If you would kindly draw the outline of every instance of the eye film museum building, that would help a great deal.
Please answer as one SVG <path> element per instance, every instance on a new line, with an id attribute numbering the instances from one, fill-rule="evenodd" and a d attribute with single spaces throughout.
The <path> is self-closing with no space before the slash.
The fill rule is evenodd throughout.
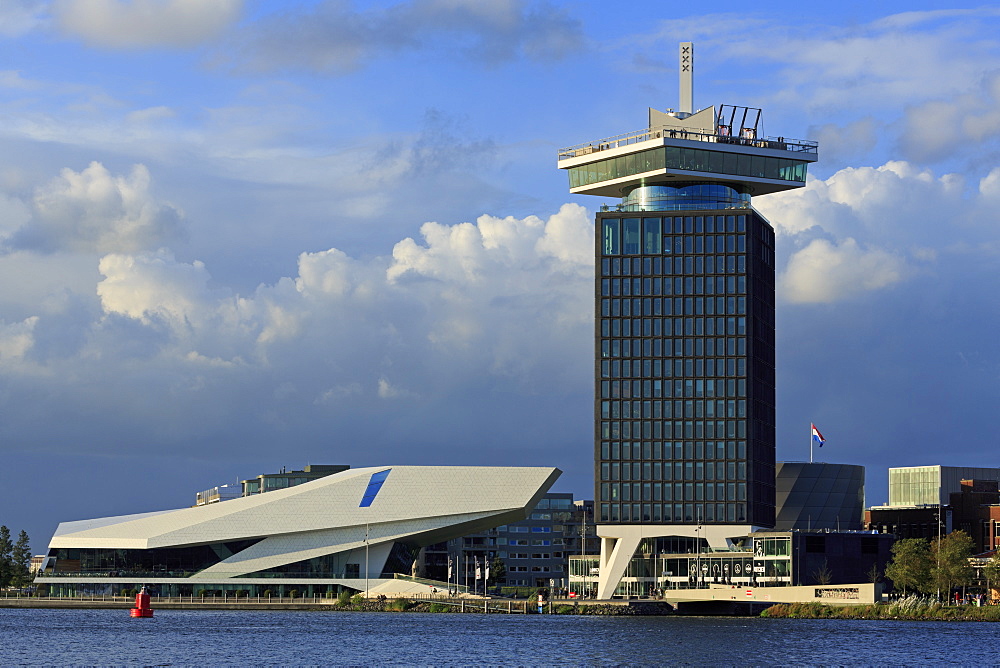
<path id="1" fill-rule="evenodd" d="M 409 573 L 420 548 L 526 518 L 560 474 L 559 469 L 534 467 L 385 466 L 345 470 L 262 493 L 180 509 L 60 523 L 50 542 L 47 555 L 35 583 L 60 596 L 113 593 L 125 588 L 147 585 L 153 593 L 166 596 L 197 595 L 200 591 L 285 595 L 293 589 L 308 597 L 345 591 L 369 591 Z"/>

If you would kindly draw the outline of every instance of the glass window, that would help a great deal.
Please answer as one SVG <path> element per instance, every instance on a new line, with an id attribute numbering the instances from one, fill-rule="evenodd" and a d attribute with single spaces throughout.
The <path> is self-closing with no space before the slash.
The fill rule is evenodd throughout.
<path id="1" fill-rule="evenodd" d="M 641 253 L 640 239 L 640 219 L 635 218 L 633 219 L 622 219 L 622 235 L 623 245 L 622 250 L 624 254 L 631 255 L 635 255 Z"/>
<path id="2" fill-rule="evenodd" d="M 604 249 L 603 251 L 605 255 L 616 255 L 620 254 L 619 234 L 620 224 L 620 219 L 603 219 L 603 233 Z"/>
<path id="3" fill-rule="evenodd" d="M 661 254 L 662 233 L 661 230 L 662 227 L 660 218 L 643 218 L 644 234 L 644 252 L 647 254 Z"/>

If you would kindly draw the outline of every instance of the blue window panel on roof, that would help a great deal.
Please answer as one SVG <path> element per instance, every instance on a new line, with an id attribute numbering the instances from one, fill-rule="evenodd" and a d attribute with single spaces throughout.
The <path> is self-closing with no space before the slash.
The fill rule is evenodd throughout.
<path id="1" fill-rule="evenodd" d="M 386 469 L 386 470 L 374 473 L 371 477 L 359 507 L 370 507 L 375 498 L 392 469 Z"/>

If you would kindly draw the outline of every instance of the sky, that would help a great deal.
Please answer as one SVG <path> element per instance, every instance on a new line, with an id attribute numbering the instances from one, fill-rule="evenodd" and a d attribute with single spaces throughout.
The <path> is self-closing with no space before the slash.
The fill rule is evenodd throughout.
<path id="1" fill-rule="evenodd" d="M 567 175 L 556 168 L 557 149 L 646 127 L 647 107 L 677 107 L 677 42 L 695 42 L 694 106 L 745 105 L 763 109 L 763 134 L 820 142 L 806 187 L 753 201 L 777 229 L 777 459 L 807 460 L 811 421 L 828 439 L 816 460 L 865 465 L 869 505 L 887 501 L 887 467 L 921 465 L 999 466 L 992 420 L 1000 378 L 1000 103 L 1000 9 L 988 5 L 941 8 L 929 2 L 756 3 L 666 4 L 509 0 L 4 0 L 0 8 L 0 523 L 29 532 L 37 554 L 61 521 L 187 506 L 198 490 L 309 463 L 557 466 L 565 472 L 553 489 L 592 498 L 593 213 L 608 200 L 569 194 Z"/>

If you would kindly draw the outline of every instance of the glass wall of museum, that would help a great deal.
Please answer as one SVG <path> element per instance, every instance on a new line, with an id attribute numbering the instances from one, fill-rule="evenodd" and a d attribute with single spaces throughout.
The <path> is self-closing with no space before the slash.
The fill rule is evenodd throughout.
<path id="1" fill-rule="evenodd" d="M 51 548 L 48 553 L 49 565 L 44 575 L 63 576 L 137 577 L 146 578 L 184 578 L 217 564 L 229 556 L 246 549 L 263 539 L 258 538 L 236 541 L 181 547 L 141 549 L 108 548 Z"/>
<path id="2" fill-rule="evenodd" d="M 675 479 L 692 481 L 667 490 L 654 482 L 674 479 L 656 459 L 692 459 L 690 453 L 673 452 L 681 443 L 615 441 L 609 439 L 681 439 L 697 458 L 715 459 L 716 452 L 727 454 L 727 447 L 745 459 L 746 420 L 663 421 L 675 417 L 746 418 L 746 306 L 747 216 L 690 216 L 633 218 L 603 215 L 599 216 L 598 253 L 601 265 L 597 285 L 598 310 L 598 435 L 599 480 L 620 479 L 621 464 L 609 461 L 621 457 L 623 448 L 640 448 L 641 472 L 624 478 L 646 482 L 604 490 L 603 499 L 608 502 L 614 495 L 640 502 L 619 507 L 604 505 L 603 521 L 646 521 L 691 521 L 721 516 L 723 522 L 743 520 L 742 504 L 729 507 L 685 503 L 718 497 L 745 502 L 745 462 L 732 462 L 732 468 L 721 462 L 722 474 L 708 473 L 706 463 L 685 462 L 693 472 Z M 750 245 L 759 247 L 751 255 L 773 276 L 773 230 L 752 211 Z M 704 352 L 704 340 L 683 339 L 684 334 L 704 335 L 709 334 L 743 334 L 724 343 L 709 339 L 709 344 L 728 359 L 689 359 Z M 722 490 L 691 485 L 703 475 L 728 481 Z M 675 506 L 642 504 L 665 499 L 686 501 Z M 697 440 L 707 438 L 738 440 L 716 443 Z M 709 305 L 705 296 L 722 293 Z M 731 491 L 729 479 L 743 481 Z M 716 250 L 732 255 L 710 256 Z M 773 328 L 773 316 L 763 323 Z M 717 304 L 722 317 L 714 319 Z M 716 275 L 705 278 L 706 268 Z M 664 350 L 671 343 L 680 349 Z M 679 314 L 676 328 L 671 317 Z M 596 493 L 602 498 L 601 482 Z"/>
<path id="3" fill-rule="evenodd" d="M 312 583 L 308 584 L 279 582 L 263 584 L 219 583 L 200 582 L 196 583 L 150 583 L 146 581 L 124 582 L 90 582 L 69 581 L 39 583 L 35 585 L 36 594 L 55 598 L 133 596 L 131 592 L 145 587 L 152 597 L 169 597 L 220 602 L 224 600 L 262 600 L 272 599 L 335 598 L 345 592 L 349 595 L 357 594 L 360 590 L 333 583 Z"/>

